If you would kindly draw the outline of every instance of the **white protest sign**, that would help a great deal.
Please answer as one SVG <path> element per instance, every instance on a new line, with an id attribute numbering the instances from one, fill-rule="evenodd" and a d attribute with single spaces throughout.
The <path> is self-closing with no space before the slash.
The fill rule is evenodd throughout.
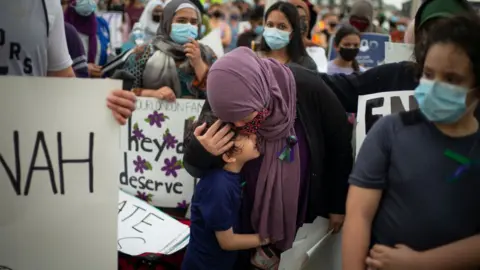
<path id="1" fill-rule="evenodd" d="M 172 207 L 187 208 L 193 194 L 195 181 L 183 167 L 184 133 L 187 128 L 200 114 L 204 101 L 191 99 L 179 99 L 175 102 L 171 103 L 161 100 L 150 98 L 137 98 L 137 108 L 121 131 L 122 148 L 124 152 L 121 163 L 122 169 L 117 179 L 119 179 L 120 188 L 126 192 L 141 198 L 156 206 L 163 207 Z"/>
<path id="2" fill-rule="evenodd" d="M 279 268 L 279 270 L 308 270 L 312 269 L 337 270 L 341 270 L 341 242 L 341 237 L 337 237 L 338 235 L 332 235 L 332 230 L 329 230 L 329 220 L 318 216 L 313 223 L 305 223 L 297 232 L 295 240 L 292 248 L 282 253 Z"/>
<path id="3" fill-rule="evenodd" d="M 120 252 L 134 256 L 146 253 L 158 253 L 166 255 L 172 254 L 185 247 L 188 243 L 190 232 L 189 227 L 181 223 L 147 203 L 120 190 L 119 192 L 118 215 L 118 238 L 117 247 Z"/>
<path id="4" fill-rule="evenodd" d="M 322 73 L 326 73 L 327 71 L 327 67 L 328 61 L 324 49 L 320 47 L 307 47 L 306 50 L 309 56 L 313 59 L 317 66 L 317 71 Z"/>
<path id="5" fill-rule="evenodd" d="M 119 127 L 104 103 L 110 90 L 121 88 L 121 82 L 107 79 L 103 80 L 15 77 L 0 77 L 2 127 L 0 131 L 0 267 L 17 270 L 29 269 L 46 270 L 69 269 L 73 270 L 96 269 L 117 269 L 116 230 L 117 215 L 115 208 L 118 202 L 118 190 L 112 187 L 120 170 Z"/>
<path id="6" fill-rule="evenodd" d="M 218 58 L 219 58 L 224 55 L 224 50 L 221 39 L 221 33 L 219 29 L 214 29 L 207 35 L 200 40 L 198 41 L 202 44 L 209 46 L 214 52 Z"/>
<path id="7" fill-rule="evenodd" d="M 412 44 L 401 43 L 385 42 L 385 64 L 406 61 L 414 61 L 413 58 L 413 51 L 414 45 Z"/>
<path id="8" fill-rule="evenodd" d="M 356 127 L 356 153 L 358 154 L 360 148 L 369 130 L 378 119 L 383 116 L 399 112 L 412 110 L 418 107 L 417 103 L 413 95 L 413 91 L 395 91 L 391 92 L 385 92 L 359 96 L 358 101 L 358 109 Z"/>

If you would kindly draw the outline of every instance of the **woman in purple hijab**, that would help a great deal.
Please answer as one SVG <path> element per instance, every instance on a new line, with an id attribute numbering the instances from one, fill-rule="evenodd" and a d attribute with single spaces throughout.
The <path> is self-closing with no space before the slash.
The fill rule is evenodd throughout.
<path id="1" fill-rule="evenodd" d="M 311 222 L 318 216 L 330 217 L 332 229 L 339 231 L 343 218 L 348 178 L 352 164 L 352 151 L 350 141 L 350 134 L 344 109 L 331 90 L 324 84 L 313 84 L 306 80 L 301 83 L 295 81 L 296 71 L 306 70 L 296 65 L 288 67 L 272 59 L 262 59 L 249 49 L 241 47 L 220 58 L 211 68 L 207 80 L 207 101 L 204 106 L 200 121 L 204 112 L 211 111 L 222 120 L 247 133 L 255 133 L 259 139 L 259 146 L 262 156 L 246 165 L 242 172 L 246 181 L 244 191 L 241 233 L 255 232 L 275 242 L 271 249 L 278 257 L 279 253 L 292 247 L 297 229 L 305 222 Z M 200 126 L 185 140 L 186 149 L 184 159 L 186 169 L 191 173 L 201 174 L 198 169 L 208 170 L 205 164 L 212 161 L 211 157 L 220 153 L 210 152 L 202 146 L 204 126 Z M 259 249 L 252 258 L 252 263 L 258 268 L 258 254 L 269 253 Z M 250 269 L 245 264 L 237 269 Z"/>

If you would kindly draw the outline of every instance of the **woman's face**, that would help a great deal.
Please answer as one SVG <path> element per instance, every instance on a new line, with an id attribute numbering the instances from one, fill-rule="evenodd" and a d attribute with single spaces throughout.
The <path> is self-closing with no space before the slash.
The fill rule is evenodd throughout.
<path id="1" fill-rule="evenodd" d="M 337 51 L 338 52 L 340 48 L 348 48 L 352 49 L 355 48 L 359 48 L 360 44 L 360 38 L 359 36 L 354 34 L 350 34 L 350 35 L 345 36 L 340 42 L 336 49 Z"/>
<path id="2" fill-rule="evenodd" d="M 474 88 L 475 84 L 475 77 L 471 61 L 467 54 L 462 49 L 451 43 L 441 43 L 431 46 L 427 53 L 423 70 L 423 78 L 430 80 L 438 81 L 453 85 L 459 86 L 469 90 Z M 471 92 L 467 97 L 466 103 L 467 107 L 476 99 L 473 93 L 475 92 Z"/>
<path id="3" fill-rule="evenodd" d="M 189 8 L 185 8 L 177 11 L 173 18 L 172 23 L 187 24 L 198 25 L 199 19 L 198 21 L 198 16 L 196 10 Z"/>
<path id="4" fill-rule="evenodd" d="M 292 26 L 285 15 L 280 11 L 278 10 L 273 10 L 269 15 L 266 20 L 265 26 L 268 27 L 272 28 L 276 28 L 283 31 L 292 32 L 293 29 Z"/>

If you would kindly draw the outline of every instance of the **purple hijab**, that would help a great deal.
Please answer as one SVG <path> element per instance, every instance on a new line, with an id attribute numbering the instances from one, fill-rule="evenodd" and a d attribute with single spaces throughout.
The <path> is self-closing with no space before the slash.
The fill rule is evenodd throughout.
<path id="1" fill-rule="evenodd" d="M 97 21 L 95 13 L 93 13 L 88 16 L 81 16 L 76 12 L 74 7 L 70 6 L 65 10 L 64 17 L 65 22 L 69 23 L 75 27 L 78 32 L 87 36 L 89 41 L 88 48 L 88 54 L 87 58 L 89 63 L 95 63 L 96 56 L 97 52 Z"/>
<path id="2" fill-rule="evenodd" d="M 258 112 L 268 108 L 270 114 L 262 124 L 258 132 L 260 148 L 264 155 L 256 185 L 251 219 L 253 228 L 263 238 L 269 238 L 279 248 L 283 250 L 290 248 L 295 238 L 298 203 L 300 188 L 300 164 L 298 144 L 293 146 L 294 158 L 292 162 L 283 161 L 279 159 L 279 154 L 287 144 L 287 137 L 295 135 L 294 124 L 296 116 L 296 87 L 293 75 L 287 67 L 273 59 L 260 59 L 254 52 L 247 48 L 240 47 L 223 56 L 212 65 L 207 78 L 207 94 L 213 113 L 222 120 L 228 122 L 239 121 L 253 112 Z"/>

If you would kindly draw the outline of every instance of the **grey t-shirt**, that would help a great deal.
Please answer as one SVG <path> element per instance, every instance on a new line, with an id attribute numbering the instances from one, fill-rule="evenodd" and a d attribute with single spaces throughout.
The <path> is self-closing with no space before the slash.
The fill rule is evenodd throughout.
<path id="1" fill-rule="evenodd" d="M 363 143 L 349 181 L 351 185 L 372 189 L 383 189 L 383 194 L 372 227 L 372 245 L 377 243 L 392 246 L 396 244 L 404 244 L 418 251 L 434 248 L 480 233 L 480 133 L 460 138 L 451 138 L 440 132 L 433 124 L 422 119 L 410 124 L 403 123 L 399 114 L 393 114 L 382 118 L 375 123 Z M 460 172 L 461 163 L 444 154 L 447 149 L 475 161 L 470 167 Z"/>

